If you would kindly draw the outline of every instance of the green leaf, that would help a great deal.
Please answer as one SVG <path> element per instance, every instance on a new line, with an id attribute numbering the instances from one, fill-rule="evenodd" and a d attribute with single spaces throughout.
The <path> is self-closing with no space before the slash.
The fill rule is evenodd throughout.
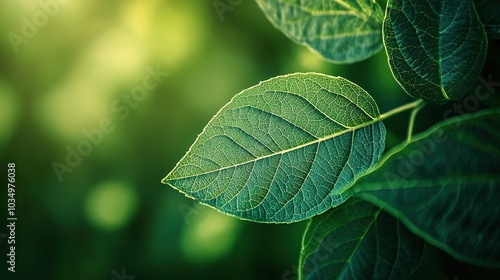
<path id="1" fill-rule="evenodd" d="M 385 129 L 379 119 L 379 112 L 376 104 L 369 94 L 358 86 L 342 78 L 311 73 L 280 76 L 261 83 L 238 94 L 227 105 L 223 107 L 204 129 L 188 152 L 162 182 L 168 184 L 202 203 L 213 207 L 227 214 L 252 221 L 281 223 L 299 221 L 323 212 L 347 199 L 342 193 L 350 184 L 378 161 L 384 149 Z"/>
<path id="2" fill-rule="evenodd" d="M 430 243 L 442 249 L 461 261 L 479 265 L 500 266 L 500 130 L 500 111 L 481 113 L 444 122 L 418 136 L 407 145 L 396 148 L 385 160 L 380 162 L 380 167 L 357 182 L 353 188 L 358 196 L 383 208 L 403 221 L 412 231 L 421 236 Z"/>
<path id="3" fill-rule="evenodd" d="M 296 43 L 303 44 L 330 61 L 341 63 L 351 63 L 363 60 L 378 52 L 382 47 L 382 28 L 383 12 L 380 6 L 373 0 L 340 0 L 328 1 L 324 0 L 314 1 L 284 0 L 255 0 L 273 25 Z"/>
<path id="4" fill-rule="evenodd" d="M 420 261 L 425 243 L 411 232 L 395 218 L 370 203 L 354 198 L 350 198 L 343 204 L 334 208 L 323 214 L 312 218 L 307 227 L 303 240 L 299 264 L 299 279 L 407 279 L 417 267 Z"/>
<path id="5" fill-rule="evenodd" d="M 492 39 L 500 39 L 500 0 L 475 0 L 476 9 L 481 20 L 488 35 Z"/>
<path id="6" fill-rule="evenodd" d="M 388 3 L 384 25 L 384 43 L 389 59 L 389 63 L 394 76 L 407 93 L 416 98 L 421 98 L 427 102 L 442 104 L 449 100 L 461 98 L 473 84 L 483 68 L 487 50 L 487 37 L 477 14 L 472 0 L 392 0 Z"/>

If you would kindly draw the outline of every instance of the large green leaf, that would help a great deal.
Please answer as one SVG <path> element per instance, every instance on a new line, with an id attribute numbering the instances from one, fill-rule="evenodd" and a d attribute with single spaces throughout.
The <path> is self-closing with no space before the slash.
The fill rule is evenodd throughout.
<path id="1" fill-rule="evenodd" d="M 416 137 L 405 147 L 398 147 L 381 165 L 376 171 L 360 179 L 353 187 L 358 196 L 380 206 L 400 219 L 413 231 L 431 243 L 449 253 L 459 260 L 475 264 L 500 266 L 500 111 L 494 111 L 461 118 L 456 118 L 438 125 L 428 131 Z"/>
<path id="2" fill-rule="evenodd" d="M 325 58 L 334 62 L 343 63 L 351 63 L 363 60 L 374 54 L 382 48 L 382 29 L 383 13 L 381 7 L 373 0 L 326 0 L 310 1 L 288 0 L 256 0 L 262 10 L 273 25 L 294 41 L 307 46 Z"/>
<path id="3" fill-rule="evenodd" d="M 304 219 L 323 212 L 347 199 L 342 193 L 355 180 L 378 161 L 384 149 L 385 129 L 379 118 L 378 108 L 370 95 L 358 86 L 342 78 L 311 73 L 280 76 L 261 83 L 238 94 L 227 105 L 223 107 L 204 129 L 188 152 L 163 181 L 187 195 L 230 215 L 249 220 L 263 222 L 292 222 Z"/>
<path id="4" fill-rule="evenodd" d="M 389 0 L 384 23 L 384 42 L 392 72 L 396 79 L 408 94 L 416 98 L 421 98 L 427 102 L 444 103 L 449 100 L 461 98 L 475 81 L 483 67 L 487 50 L 487 37 L 477 14 L 472 0 Z"/>
<path id="5" fill-rule="evenodd" d="M 374 205 L 355 198 L 350 198 L 349 200 L 323 214 L 312 218 L 308 225 L 304 236 L 299 265 L 299 279 L 319 280 L 328 279 L 407 279 L 417 267 L 421 259 L 424 245 L 423 240 L 416 236 L 397 220 Z"/>
<path id="6" fill-rule="evenodd" d="M 479 16 L 489 37 L 493 39 L 500 39 L 500 0 L 475 0 L 476 8 Z"/>

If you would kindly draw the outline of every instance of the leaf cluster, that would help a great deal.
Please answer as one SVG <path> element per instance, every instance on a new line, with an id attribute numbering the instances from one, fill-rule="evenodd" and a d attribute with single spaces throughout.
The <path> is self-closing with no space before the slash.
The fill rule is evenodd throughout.
<path id="1" fill-rule="evenodd" d="M 486 0 L 389 0 L 385 11 L 373 0 L 300 1 L 294 0 L 256 0 L 270 22 L 292 40 L 306 46 L 326 59 L 336 63 L 354 63 L 365 59 L 384 48 L 394 77 L 405 91 L 416 100 L 381 115 L 374 99 L 359 86 L 343 78 L 316 73 L 298 73 L 275 77 L 239 93 L 213 117 L 186 154 L 162 181 L 203 204 L 240 219 L 265 223 L 290 223 L 309 219 L 302 243 L 299 265 L 299 279 L 407 279 L 419 264 L 425 243 L 431 243 L 462 262 L 492 267 L 500 267 L 500 144 L 500 109 L 483 110 L 473 114 L 442 121 L 421 134 L 413 135 L 412 130 L 417 113 L 427 103 L 441 104 L 462 98 L 483 69 L 488 48 L 488 38 L 500 38 L 500 4 Z M 407 140 L 384 154 L 386 129 L 383 120 L 407 110 L 411 111 Z"/>

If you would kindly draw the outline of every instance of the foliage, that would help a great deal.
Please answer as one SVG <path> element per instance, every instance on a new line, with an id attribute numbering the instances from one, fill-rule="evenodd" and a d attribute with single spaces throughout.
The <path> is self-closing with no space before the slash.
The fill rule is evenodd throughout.
<path id="1" fill-rule="evenodd" d="M 315 73 L 299 73 L 275 77 L 239 93 L 214 116 L 179 163 L 162 181 L 192 198 L 229 215 L 251 221 L 267 223 L 290 223 L 310 218 L 304 237 L 299 264 L 299 279 L 407 279 L 419 264 L 425 241 L 442 249 L 460 261 L 492 267 L 500 267 L 500 208 L 495 198 L 499 197 L 500 152 L 499 141 L 500 110 L 494 109 L 440 122 L 425 132 L 414 136 L 412 131 L 417 112 L 427 103 L 441 104 L 463 97 L 483 68 L 488 44 L 487 33 L 492 39 L 498 36 L 498 7 L 486 1 L 464 1 L 436 0 L 432 1 L 388 0 L 384 18 L 380 5 L 370 0 L 324 1 L 256 0 L 269 20 L 289 38 L 308 47 L 332 62 L 351 63 L 365 59 L 379 50 L 383 43 L 393 75 L 405 91 L 416 100 L 381 115 L 372 97 L 359 86 L 342 78 Z M 411 111 L 407 141 L 389 151 L 383 157 L 386 130 L 382 121 L 404 111 Z"/>

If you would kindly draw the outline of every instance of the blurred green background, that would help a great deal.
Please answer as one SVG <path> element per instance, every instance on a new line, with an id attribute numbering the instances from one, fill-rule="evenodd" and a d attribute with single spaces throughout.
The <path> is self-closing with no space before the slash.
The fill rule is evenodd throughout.
<path id="1" fill-rule="evenodd" d="M 87 1 L 67 0 L 53 1 L 4 0 L 0 4 L 0 152 L 5 175 L 8 161 L 16 163 L 16 274 L 7 272 L 6 206 L 7 195 L 5 182 L 0 195 L 0 279 L 118 279 L 125 274 L 139 279 L 295 279 L 301 236 L 307 222 L 285 225 L 271 225 L 242 222 L 198 204 L 159 182 L 182 156 L 211 117 L 238 92 L 274 76 L 296 72 L 319 72 L 348 78 L 373 94 L 382 113 L 411 100 L 392 78 L 384 51 L 361 63 L 339 66 L 324 61 L 304 47 L 295 44 L 271 26 L 253 0 L 244 0 L 222 13 L 217 11 L 212 0 Z M 498 273 L 457 263 L 436 249 L 428 247 L 424 261 L 415 278 L 438 279 L 472 279 L 480 273 L 500 277 Z M 388 133 L 387 146 L 391 147 L 404 139 L 407 125 L 407 113 L 387 120 Z M 443 119 L 443 112 L 454 103 L 443 106 L 429 106 L 419 114 L 415 130 L 420 131 Z M 491 41 L 487 65 L 482 75 L 500 81 L 499 41 Z M 144 91 L 138 100 L 129 99 L 153 69 L 168 73 L 153 89 Z M 498 86 L 489 99 L 481 102 L 481 107 L 499 107 Z M 106 132 L 97 132 L 104 120 L 111 128 Z M 67 155 L 79 149 L 84 152 L 80 159 Z M 238 1 L 221 1 L 227 5 Z M 94 143 L 87 139 L 90 132 Z"/>

